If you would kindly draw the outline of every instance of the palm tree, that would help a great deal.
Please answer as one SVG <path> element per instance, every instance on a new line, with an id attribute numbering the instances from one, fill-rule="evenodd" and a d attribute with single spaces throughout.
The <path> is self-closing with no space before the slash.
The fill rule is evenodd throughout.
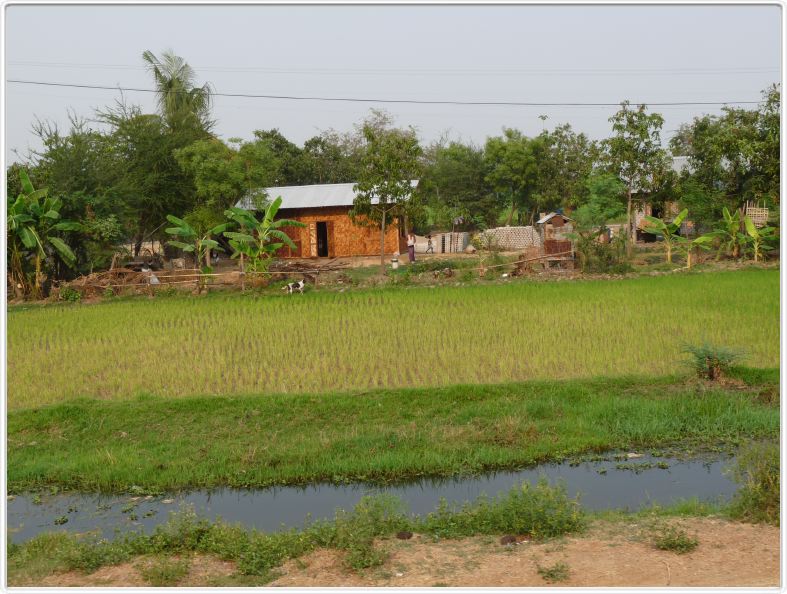
<path id="1" fill-rule="evenodd" d="M 169 51 L 162 53 L 160 59 L 147 49 L 142 56 L 155 80 L 159 109 L 170 130 L 179 131 L 183 129 L 198 129 L 208 133 L 215 123 L 210 117 L 213 89 L 208 82 L 200 87 L 195 86 L 196 74 L 184 59 Z"/>

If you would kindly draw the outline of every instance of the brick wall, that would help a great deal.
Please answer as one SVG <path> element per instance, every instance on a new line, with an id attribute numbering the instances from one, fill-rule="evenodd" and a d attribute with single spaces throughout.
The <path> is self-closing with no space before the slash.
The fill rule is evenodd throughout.
<path id="1" fill-rule="evenodd" d="M 302 228 L 292 227 L 284 229 L 299 248 L 294 252 L 288 248 L 283 248 L 278 255 L 282 257 L 307 257 L 316 256 L 316 251 L 312 252 L 313 241 L 317 238 L 312 236 L 316 231 L 316 222 L 327 222 L 328 236 L 328 257 L 371 256 L 380 255 L 380 229 L 376 226 L 363 226 L 354 224 L 348 213 L 351 207 L 325 207 L 306 209 L 281 209 L 277 217 L 300 221 L 307 226 Z M 385 253 L 406 252 L 406 240 L 400 237 L 399 228 L 395 223 L 386 227 L 385 242 Z"/>

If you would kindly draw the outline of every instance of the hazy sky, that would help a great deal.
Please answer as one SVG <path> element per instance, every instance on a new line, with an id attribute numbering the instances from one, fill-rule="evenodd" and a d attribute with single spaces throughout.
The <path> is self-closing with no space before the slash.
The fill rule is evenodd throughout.
<path id="1" fill-rule="evenodd" d="M 218 92 L 434 100 L 564 102 L 642 102 L 759 100 L 761 89 L 781 79 L 779 6 L 259 6 L 6 6 L 6 79 L 152 88 L 152 81 L 141 60 L 142 51 L 174 50 L 196 69 L 200 81 L 210 81 Z M 481 143 L 508 125 L 536 135 L 544 126 L 538 115 L 548 115 L 547 127 L 566 122 L 596 139 L 608 135 L 611 107 L 554 107 L 449 106 L 343 103 L 216 97 L 214 111 L 219 136 L 250 138 L 253 130 L 276 128 L 297 144 L 325 129 L 347 130 L 373 107 L 387 108 L 401 125 L 414 125 L 427 143 L 450 129 L 452 136 Z M 13 161 L 13 150 L 37 146 L 30 127 L 36 117 L 65 124 L 69 108 L 85 118 L 120 95 L 117 91 L 6 84 L 6 156 Z M 654 107 L 666 117 L 666 132 L 702 113 L 718 113 L 720 106 Z M 128 92 L 127 99 L 151 111 L 155 109 L 153 94 Z"/>

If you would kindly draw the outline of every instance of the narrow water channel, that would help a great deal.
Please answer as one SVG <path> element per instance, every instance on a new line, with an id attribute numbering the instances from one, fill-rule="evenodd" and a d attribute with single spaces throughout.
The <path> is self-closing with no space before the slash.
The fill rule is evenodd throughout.
<path id="1" fill-rule="evenodd" d="M 411 513 L 422 515 L 434 510 L 442 498 L 458 504 L 474 500 L 482 494 L 492 497 L 524 481 L 534 483 L 543 476 L 551 482 L 562 481 L 571 497 L 579 495 L 581 505 L 587 510 L 622 509 L 633 510 L 656 503 L 668 505 L 682 499 L 696 498 L 705 501 L 728 501 L 738 487 L 724 472 L 735 459 L 729 456 L 687 460 L 646 455 L 629 458 L 609 455 L 606 459 L 579 463 L 546 464 L 519 470 L 445 479 L 424 479 L 413 483 L 387 486 L 318 484 L 304 487 L 280 487 L 261 489 L 223 489 L 192 491 L 153 497 L 64 493 L 54 495 L 26 493 L 10 498 L 7 503 L 8 528 L 12 542 L 23 542 L 39 533 L 51 531 L 98 532 L 111 539 L 116 532 L 150 530 L 167 520 L 169 513 L 190 505 L 202 517 L 212 520 L 218 519 L 265 531 L 275 531 L 285 527 L 301 527 L 306 519 L 331 519 L 338 508 L 351 510 L 363 495 L 389 494 L 400 498 Z"/>

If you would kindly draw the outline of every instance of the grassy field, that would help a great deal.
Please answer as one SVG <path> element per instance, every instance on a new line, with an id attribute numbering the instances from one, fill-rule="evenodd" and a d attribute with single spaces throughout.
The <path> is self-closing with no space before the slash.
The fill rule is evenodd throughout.
<path id="1" fill-rule="evenodd" d="M 298 484 L 316 481 L 397 480 L 430 475 L 452 475 L 558 459 L 569 455 L 618 448 L 658 447 L 674 443 L 695 447 L 779 436 L 778 370 L 737 370 L 738 384 L 726 389 L 675 377 L 574 380 L 428 389 L 381 390 L 358 394 L 288 395 L 170 399 L 146 397 L 130 401 L 104 402 L 89 400 L 31 410 L 11 411 L 8 417 L 8 482 L 11 492 L 52 486 L 85 490 L 124 491 L 135 485 L 150 490 L 196 487 Z"/>
<path id="2" fill-rule="evenodd" d="M 212 295 L 205 298 L 181 297 L 111 301 L 93 305 L 29 306 L 9 308 L 7 343 L 8 405 L 11 410 L 58 403 L 81 397 L 115 400 L 131 399 L 143 393 L 163 397 L 322 392 L 438 386 L 633 374 L 656 376 L 675 373 L 686 356 L 681 351 L 684 344 L 706 341 L 747 350 L 746 365 L 768 368 L 779 364 L 779 271 L 750 269 L 737 272 L 683 274 L 622 280 L 537 283 L 515 282 L 505 285 L 429 288 L 397 288 L 284 296 Z"/>

